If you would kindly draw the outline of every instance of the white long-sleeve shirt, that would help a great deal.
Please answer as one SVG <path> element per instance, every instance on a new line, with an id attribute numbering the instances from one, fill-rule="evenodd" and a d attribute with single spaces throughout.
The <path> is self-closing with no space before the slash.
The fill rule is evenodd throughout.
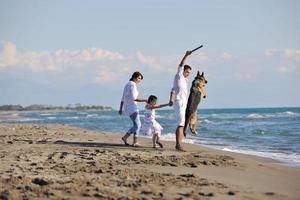
<path id="1" fill-rule="evenodd" d="M 175 101 L 182 101 L 182 103 L 186 105 L 188 100 L 188 87 L 187 78 L 185 78 L 183 74 L 184 68 L 184 66 L 183 65 L 179 65 L 178 70 L 174 78 L 173 86 L 172 91 L 175 92 Z"/>
<path id="2" fill-rule="evenodd" d="M 129 116 L 133 114 L 133 113 L 138 111 L 137 102 L 136 104 L 135 98 L 136 100 L 138 96 L 138 92 L 137 87 L 135 82 L 131 81 L 129 81 L 125 86 L 123 92 L 122 98 L 124 109 L 124 113 Z"/>

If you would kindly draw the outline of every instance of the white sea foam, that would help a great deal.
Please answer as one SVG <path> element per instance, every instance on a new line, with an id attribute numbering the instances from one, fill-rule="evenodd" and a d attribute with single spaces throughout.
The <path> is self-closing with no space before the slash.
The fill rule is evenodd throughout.
<path id="1" fill-rule="evenodd" d="M 224 147 L 226 148 L 222 148 L 222 150 L 227 151 L 238 153 L 253 155 L 259 156 L 261 157 L 272 158 L 272 159 L 280 161 L 284 163 L 290 164 L 294 166 L 300 166 L 300 154 L 288 154 L 280 152 L 265 152 L 249 150 L 240 150 L 232 148 L 230 148 Z"/>
<path id="2" fill-rule="evenodd" d="M 161 140 L 168 141 L 174 141 L 176 140 L 176 136 L 175 133 L 166 133 L 161 135 Z M 183 142 L 186 143 L 194 144 L 195 143 L 193 139 L 191 139 L 183 138 Z"/>
<path id="3" fill-rule="evenodd" d="M 56 117 L 47 117 L 47 119 L 56 119 Z"/>
<path id="4" fill-rule="evenodd" d="M 292 111 L 287 111 L 285 112 L 282 113 L 289 116 L 300 116 L 300 113 L 290 112 Z"/>
<path id="5" fill-rule="evenodd" d="M 19 119 L 15 121 L 23 121 L 21 122 L 30 121 L 40 121 L 43 119 L 30 118 L 27 118 L 23 119 Z"/>
<path id="6" fill-rule="evenodd" d="M 39 115 L 43 116 L 47 116 L 56 115 L 53 113 L 42 113 Z"/>
<path id="7" fill-rule="evenodd" d="M 299 117 L 300 115 L 300 113 L 290 112 L 292 111 L 287 111 L 285 112 L 270 113 L 268 114 L 261 114 L 253 113 L 248 115 L 247 117 L 250 118 L 273 118 L 288 117 Z"/>
<path id="8" fill-rule="evenodd" d="M 79 119 L 79 117 L 78 116 L 75 116 L 71 117 L 66 117 L 66 119 Z"/>
<path id="9" fill-rule="evenodd" d="M 246 117 L 251 118 L 264 118 L 264 116 L 260 114 L 251 113 L 253 114 L 250 114 Z"/>
<path id="10" fill-rule="evenodd" d="M 204 122 L 208 124 L 212 123 L 213 122 L 207 119 L 204 119 Z"/>
<path id="11" fill-rule="evenodd" d="M 80 112 L 77 114 L 85 115 L 89 113 L 86 112 Z"/>
<path id="12" fill-rule="evenodd" d="M 89 118 L 93 118 L 98 117 L 98 114 L 89 114 L 85 117 Z"/>

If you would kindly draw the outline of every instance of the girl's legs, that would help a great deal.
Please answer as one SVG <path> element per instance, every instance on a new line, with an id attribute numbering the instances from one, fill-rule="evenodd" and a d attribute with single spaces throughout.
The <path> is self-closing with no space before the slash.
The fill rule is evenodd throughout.
<path id="1" fill-rule="evenodd" d="M 152 137 L 153 144 L 153 148 L 156 148 L 157 134 L 155 132 Z"/>
<path id="2" fill-rule="evenodd" d="M 156 139 L 156 143 L 161 147 L 159 148 L 163 148 L 163 146 L 161 142 L 160 143 L 160 138 L 157 133 L 156 136 L 157 134 Z"/>

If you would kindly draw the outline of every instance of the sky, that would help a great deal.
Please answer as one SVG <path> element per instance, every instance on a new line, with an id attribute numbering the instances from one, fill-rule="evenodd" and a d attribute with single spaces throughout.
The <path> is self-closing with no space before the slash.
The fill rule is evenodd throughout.
<path id="1" fill-rule="evenodd" d="M 85 1 L 59 0 L 32 1 L 0 0 L 0 105 L 9 104 L 19 104 L 24 106 L 33 104 L 62 105 L 80 103 L 86 105 L 103 105 L 118 108 L 124 87 L 134 71 L 140 71 L 145 78 L 138 86 L 139 98 L 146 98 L 152 94 L 158 96 L 158 103 L 168 103 L 169 94 L 178 65 L 185 52 L 201 45 L 205 46 L 191 55 L 187 62 L 193 69 L 189 79 L 189 87 L 198 70 L 205 73 L 208 82 L 206 86 L 207 98 L 201 101 L 200 107 L 205 108 L 291 107 L 300 107 L 300 1 L 296 0 L 230 0 L 226 1 L 216 0 L 205 1 L 197 0 L 177 1 L 169 0 L 161 1 L 157 0 L 149 1 L 134 0 L 124 1 L 111 1 L 91 0 Z"/>

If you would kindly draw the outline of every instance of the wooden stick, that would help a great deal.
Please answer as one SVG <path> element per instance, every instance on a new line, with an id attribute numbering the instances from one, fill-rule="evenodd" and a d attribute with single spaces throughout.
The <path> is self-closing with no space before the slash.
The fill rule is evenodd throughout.
<path id="1" fill-rule="evenodd" d="M 200 46 L 192 50 L 191 53 L 203 47 L 203 45 Z"/>

